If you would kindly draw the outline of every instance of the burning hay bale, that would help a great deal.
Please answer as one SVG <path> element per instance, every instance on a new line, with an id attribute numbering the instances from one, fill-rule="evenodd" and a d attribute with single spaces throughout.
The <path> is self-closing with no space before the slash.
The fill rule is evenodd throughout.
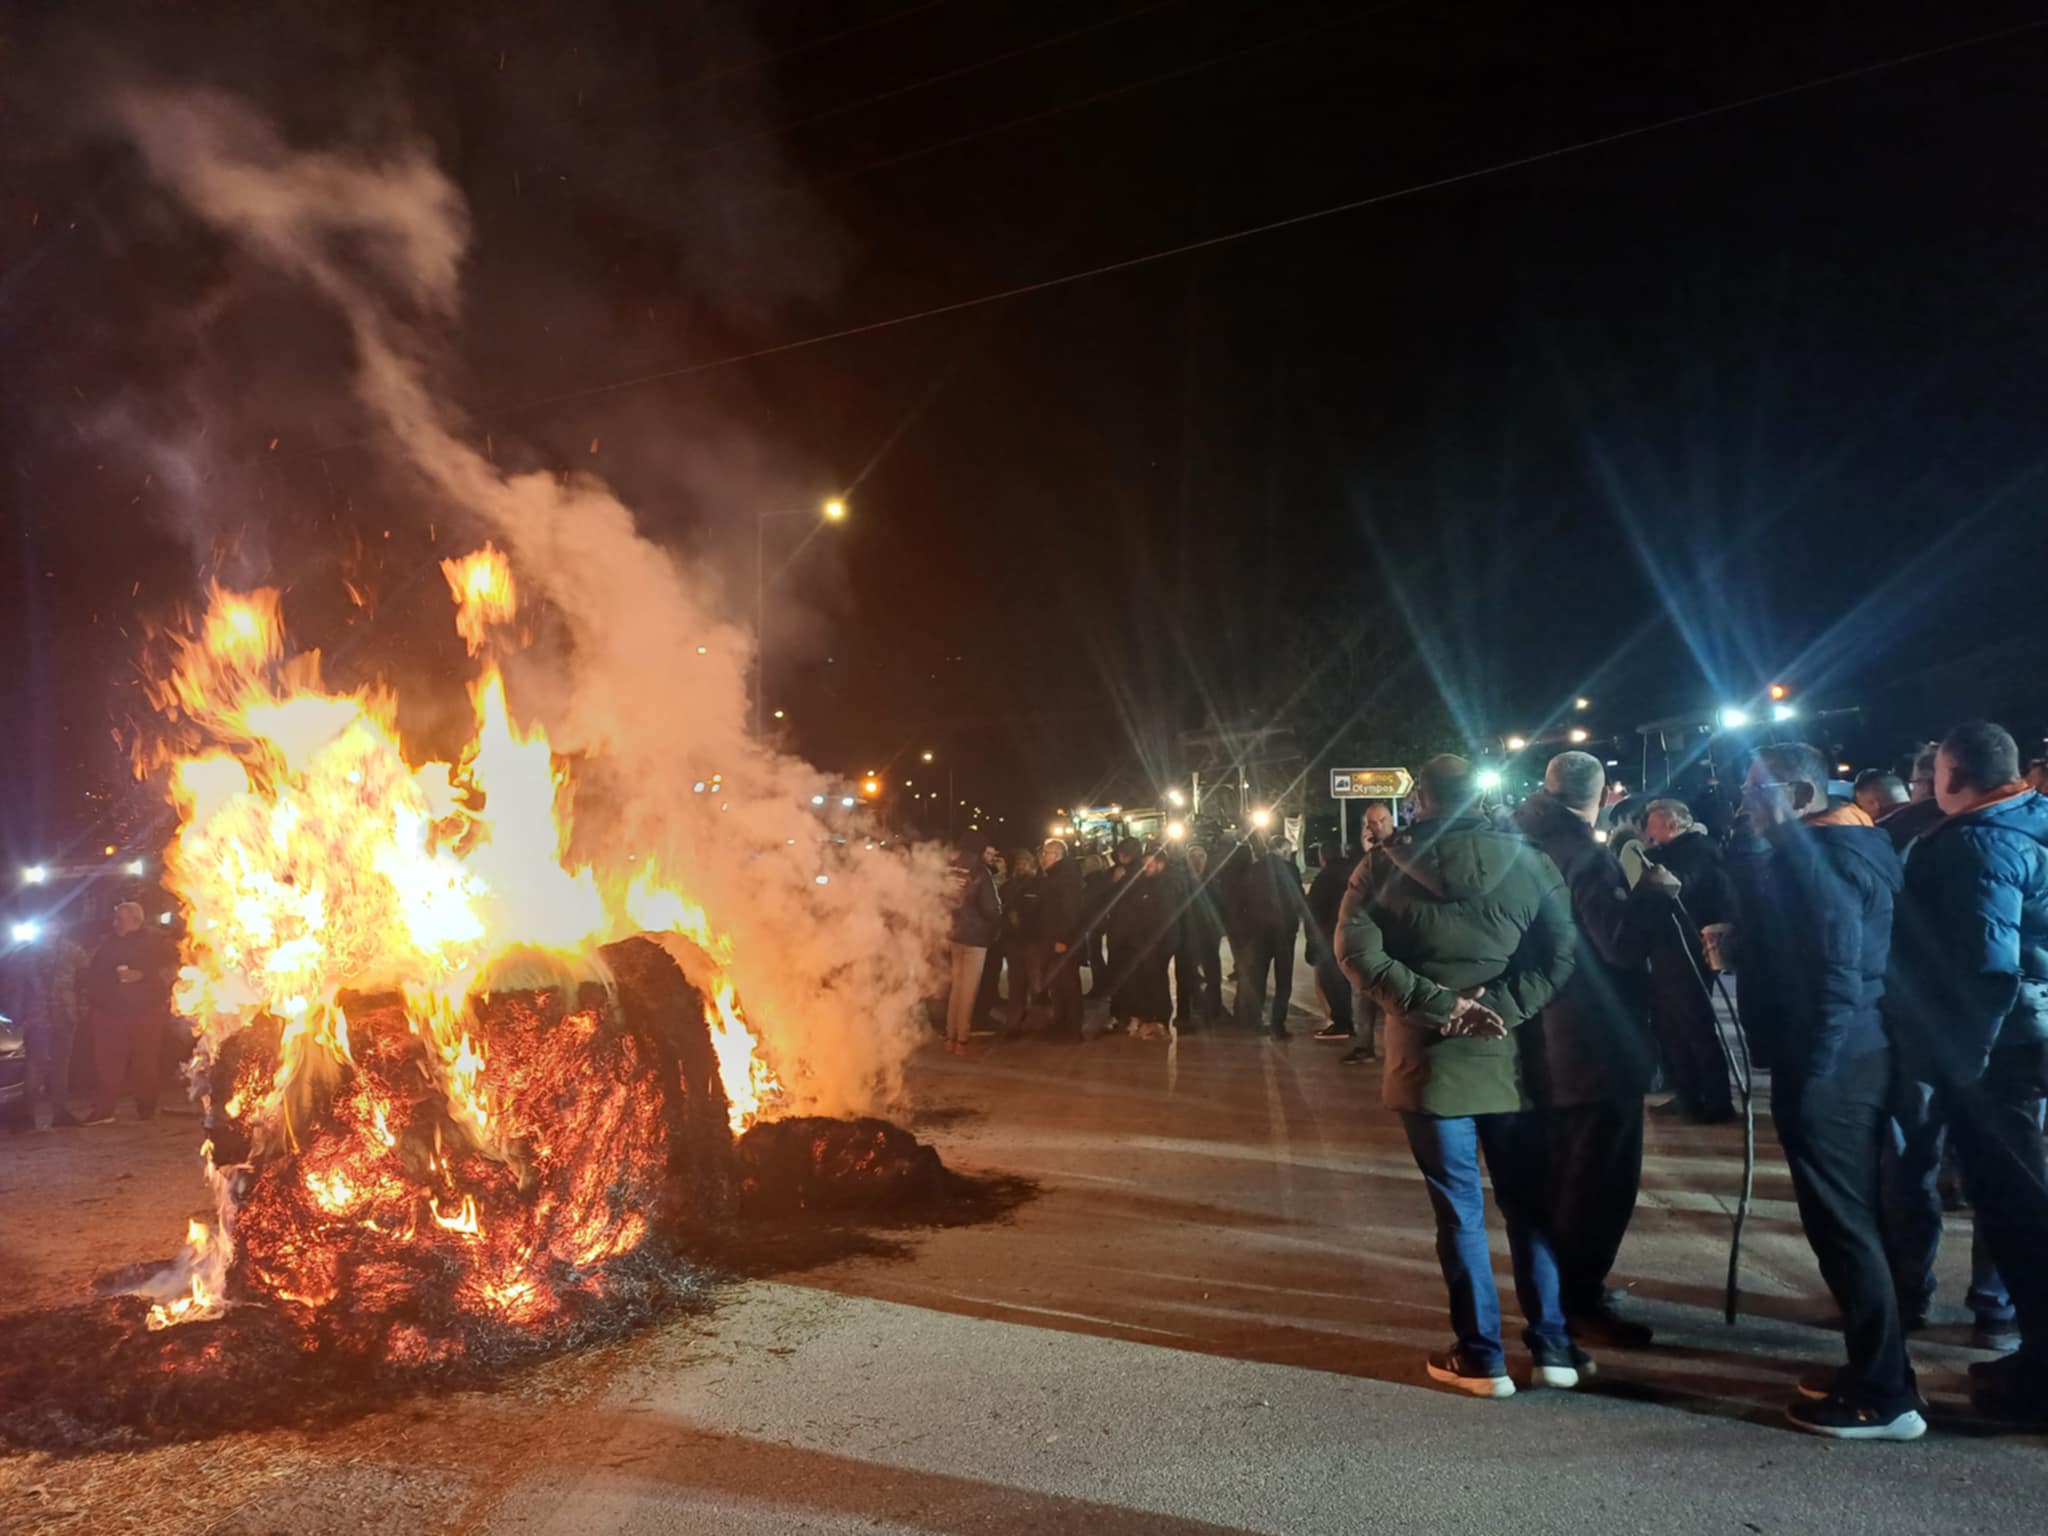
<path id="1" fill-rule="evenodd" d="M 739 1140 L 738 1157 L 742 1208 L 752 1218 L 784 1218 L 806 1213 L 830 1215 L 906 1213 L 936 1205 L 950 1192 L 950 1177 L 935 1150 L 898 1126 L 876 1118 L 842 1119 L 802 1116 L 756 1124 Z"/>
<path id="2" fill-rule="evenodd" d="M 311 1348 L 391 1361 L 435 1361 L 465 1354 L 498 1332 L 547 1332 L 604 1310 L 609 1264 L 651 1242 L 668 1252 L 726 1220 L 733 1201 L 733 1149 L 702 996 L 660 947 L 638 938 L 600 950 L 614 988 L 591 982 L 505 990 L 474 1000 L 464 1046 L 478 1063 L 473 1072 L 435 1071 L 430 1042 L 396 997 L 344 998 L 348 1051 L 334 1071 L 305 1075 L 282 1105 L 286 1134 L 264 1146 L 246 1123 L 258 1087 L 278 1074 L 280 1031 L 249 1029 L 216 1066 L 216 1156 L 247 1156 L 226 1170 L 234 1247 L 227 1297 L 277 1301 L 302 1320 Z"/>

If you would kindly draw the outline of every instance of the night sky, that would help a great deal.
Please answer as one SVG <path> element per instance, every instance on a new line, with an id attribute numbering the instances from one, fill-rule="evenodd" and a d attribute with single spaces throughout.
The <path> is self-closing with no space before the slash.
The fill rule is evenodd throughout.
<path id="1" fill-rule="evenodd" d="M 77 785 L 118 768 L 110 730 L 135 712 L 141 638 L 212 574 L 287 585 L 292 626 L 341 676 L 453 687 L 460 659 L 432 558 L 468 544 L 425 503 L 349 398 L 346 335 L 315 301 L 241 265 L 174 211 L 100 125 L 98 103 L 119 79 L 226 89 L 261 104 L 299 144 L 427 135 L 471 204 L 466 310 L 439 376 L 501 463 L 602 473 L 676 547 L 731 569 L 734 613 L 751 615 L 755 515 L 848 495 L 846 526 L 771 523 L 770 697 L 805 756 L 850 772 L 943 752 L 963 795 L 1022 824 L 1086 793 L 1137 797 L 1183 767 L 1173 738 L 1206 722 L 1283 720 L 1365 762 L 1444 736 L 1534 731 L 1586 693 L 1600 733 L 1791 681 L 1802 699 L 1869 710 L 1850 746 L 1874 755 L 1978 710 L 2042 732 L 2043 437 L 2048 25 L 1721 113 L 1708 110 L 2048 17 L 2030 5 L 1541 5 L 1191 0 L 694 5 L 302 4 L 15 5 L 0 45 L 0 434 L 7 527 L 9 839 L 70 814 Z M 1012 299 L 902 324 L 877 323 L 1697 114 L 1695 120 Z M 705 369 L 697 366 L 873 324 L 864 332 Z"/>

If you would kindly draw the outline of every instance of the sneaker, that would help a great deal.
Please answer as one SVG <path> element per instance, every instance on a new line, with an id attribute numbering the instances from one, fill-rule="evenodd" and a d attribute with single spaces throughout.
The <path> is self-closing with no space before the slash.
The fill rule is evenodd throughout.
<path id="1" fill-rule="evenodd" d="M 111 1115 L 99 1117 L 89 1117 L 81 1122 L 82 1126 L 89 1127 L 101 1126 L 115 1123 L 116 1116 Z"/>
<path id="2" fill-rule="evenodd" d="M 2003 1355 L 2010 1354 L 2018 1350 L 2022 1342 L 2022 1337 L 2016 1320 L 1991 1320 L 1979 1319 L 1973 1328 L 1969 1341 L 1972 1348 L 1991 1351 Z"/>
<path id="3" fill-rule="evenodd" d="M 1818 1400 L 1800 1400 L 1786 1409 L 1785 1418 L 1795 1427 L 1811 1433 L 1837 1439 L 1907 1441 L 1917 1440 L 1926 1433 L 1927 1424 L 1918 1407 L 1910 1406 L 1886 1410 L 1855 1406 L 1838 1397 L 1831 1396 Z"/>
<path id="4" fill-rule="evenodd" d="M 1796 1390 L 1802 1398 L 1814 1402 L 1823 1402 L 1835 1396 L 1840 1376 L 1840 1369 L 1829 1367 L 1813 1367 L 1801 1372 L 1796 1384 Z"/>
<path id="5" fill-rule="evenodd" d="M 1498 1399 L 1514 1396 L 1515 1388 L 1503 1363 L 1497 1362 L 1485 1368 L 1471 1366 L 1457 1349 L 1453 1349 L 1428 1356 L 1426 1370 L 1431 1379 L 1475 1396 Z"/>
<path id="6" fill-rule="evenodd" d="M 1346 1026 L 1341 1026 L 1333 1022 L 1325 1026 L 1314 1034 L 1313 1038 L 1319 1041 L 1328 1041 L 1349 1040 L 1354 1038 L 1354 1030 Z"/>
<path id="7" fill-rule="evenodd" d="M 1272 1039 L 1279 1040 L 1292 1039 L 1291 1031 L 1283 1024 L 1271 1026 L 1270 1035 Z"/>
<path id="8" fill-rule="evenodd" d="M 1583 1380 L 1597 1374 L 1597 1367 L 1592 1358 L 1576 1345 L 1568 1343 L 1562 1347 L 1531 1342 L 1531 1386 L 1567 1390 L 1577 1388 Z"/>
<path id="9" fill-rule="evenodd" d="M 1592 1311 L 1571 1315 L 1568 1319 L 1573 1336 L 1587 1342 L 1625 1350 L 1646 1348 L 1654 1341 L 1654 1331 L 1647 1326 L 1619 1314 L 1610 1302 L 1603 1298 L 1602 1304 Z"/>
<path id="10" fill-rule="evenodd" d="M 1356 1047 L 1338 1058 L 1339 1064 L 1354 1065 L 1372 1063 L 1377 1059 L 1373 1051 L 1365 1047 Z"/>

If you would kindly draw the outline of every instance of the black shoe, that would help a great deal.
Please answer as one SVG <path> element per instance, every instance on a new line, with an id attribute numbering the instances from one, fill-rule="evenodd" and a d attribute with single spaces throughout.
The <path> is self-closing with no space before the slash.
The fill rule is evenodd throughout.
<path id="1" fill-rule="evenodd" d="M 1974 1326 L 1970 1338 L 1970 1346 L 1976 1349 L 1992 1351 L 2001 1355 L 2008 1355 L 2020 1349 L 2022 1337 L 2016 1320 L 1989 1320 L 1979 1319 Z"/>
<path id="2" fill-rule="evenodd" d="M 1279 1040 L 1287 1040 L 1292 1038 L 1291 1031 L 1284 1025 L 1273 1025 L 1269 1032 L 1272 1039 Z"/>
<path id="3" fill-rule="evenodd" d="M 2029 1425 L 2048 1424 L 2048 1374 L 2044 1374 L 2037 1361 L 2027 1361 L 2015 1353 L 1990 1362 L 1980 1362 L 1970 1367 L 1969 1391 L 1974 1405 L 1988 1416 Z"/>
<path id="4" fill-rule="evenodd" d="M 1321 1041 L 1349 1040 L 1355 1037 L 1353 1028 L 1331 1023 L 1316 1032 L 1312 1038 Z"/>
<path id="5" fill-rule="evenodd" d="M 1503 1363 L 1497 1362 L 1486 1368 L 1472 1366 L 1464 1358 L 1459 1350 L 1454 1349 L 1430 1355 L 1425 1363 L 1429 1378 L 1475 1396 L 1499 1399 L 1514 1396 L 1515 1388 Z"/>
<path id="6" fill-rule="evenodd" d="M 1376 1058 L 1370 1047 L 1358 1046 L 1339 1057 L 1339 1064 L 1351 1065 L 1375 1062 Z"/>
<path id="7" fill-rule="evenodd" d="M 1567 1390 L 1577 1388 L 1583 1380 L 1597 1374 L 1597 1366 L 1590 1356 L 1575 1344 L 1567 1343 L 1563 1347 L 1532 1342 L 1530 1346 L 1531 1358 L 1531 1386 Z"/>
<path id="8" fill-rule="evenodd" d="M 1625 1317 L 1615 1311 L 1611 1303 L 1603 1299 L 1602 1305 L 1595 1310 L 1569 1315 L 1568 1322 L 1575 1339 L 1608 1347 L 1629 1350 L 1646 1348 L 1654 1341 L 1654 1332 L 1648 1326 Z"/>
<path id="9" fill-rule="evenodd" d="M 2016 1353 L 2009 1353 L 1990 1360 L 1974 1362 L 1967 1367 L 1973 1390 L 1979 1382 L 1999 1382 L 2011 1377 L 2025 1375 L 2025 1365 Z"/>
<path id="10" fill-rule="evenodd" d="M 1836 1439 L 1908 1441 L 1917 1440 L 1925 1434 L 1928 1426 L 1918 1406 L 1876 1408 L 1855 1406 L 1841 1398 L 1832 1396 L 1817 1400 L 1802 1399 L 1789 1406 L 1784 1417 L 1797 1428 L 1816 1434 Z"/>

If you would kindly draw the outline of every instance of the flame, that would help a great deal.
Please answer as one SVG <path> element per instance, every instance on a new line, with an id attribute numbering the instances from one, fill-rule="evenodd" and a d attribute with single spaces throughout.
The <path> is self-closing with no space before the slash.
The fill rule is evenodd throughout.
<path id="1" fill-rule="evenodd" d="M 569 1049 L 604 1049 L 622 1073 L 651 1070 L 580 1001 L 585 984 L 610 985 L 592 947 L 637 931 L 683 934 L 710 959 L 706 1018 L 736 1135 L 783 1091 L 726 975 L 735 947 L 677 881 L 647 862 L 629 877 L 571 859 L 574 783 L 543 732 L 515 720 L 491 638 L 517 616 L 516 587 L 506 558 L 489 546 L 441 564 L 477 674 L 470 688 L 474 731 L 454 761 L 408 761 L 388 694 L 327 689 L 315 654 L 287 656 L 278 593 L 214 591 L 196 635 L 174 640 L 172 665 L 152 700 L 202 744 L 168 764 L 179 829 L 165 857 L 165 880 L 188 909 L 174 1006 L 198 1025 L 194 1081 L 235 1060 L 219 1109 L 248 1158 L 223 1167 L 205 1150 L 221 1220 L 192 1226 L 172 1294 L 150 1309 L 152 1328 L 218 1313 L 232 1263 L 258 1291 L 318 1308 L 343 1293 L 343 1251 L 371 1256 L 459 1243 L 468 1269 L 457 1299 L 484 1314 L 525 1324 L 560 1305 L 548 1265 L 584 1272 L 639 1245 L 650 1228 L 644 1212 L 620 1208 L 602 1153 L 655 1145 L 661 1118 L 627 1085 L 582 1081 Z M 479 1028 L 477 1008 L 501 991 L 542 998 L 551 1033 L 520 1036 L 516 1049 Z M 586 1147 L 557 1147 L 537 1129 L 565 1094 L 579 1095 L 590 1120 Z M 344 994 L 399 998 L 396 1004 L 359 1005 Z"/>

